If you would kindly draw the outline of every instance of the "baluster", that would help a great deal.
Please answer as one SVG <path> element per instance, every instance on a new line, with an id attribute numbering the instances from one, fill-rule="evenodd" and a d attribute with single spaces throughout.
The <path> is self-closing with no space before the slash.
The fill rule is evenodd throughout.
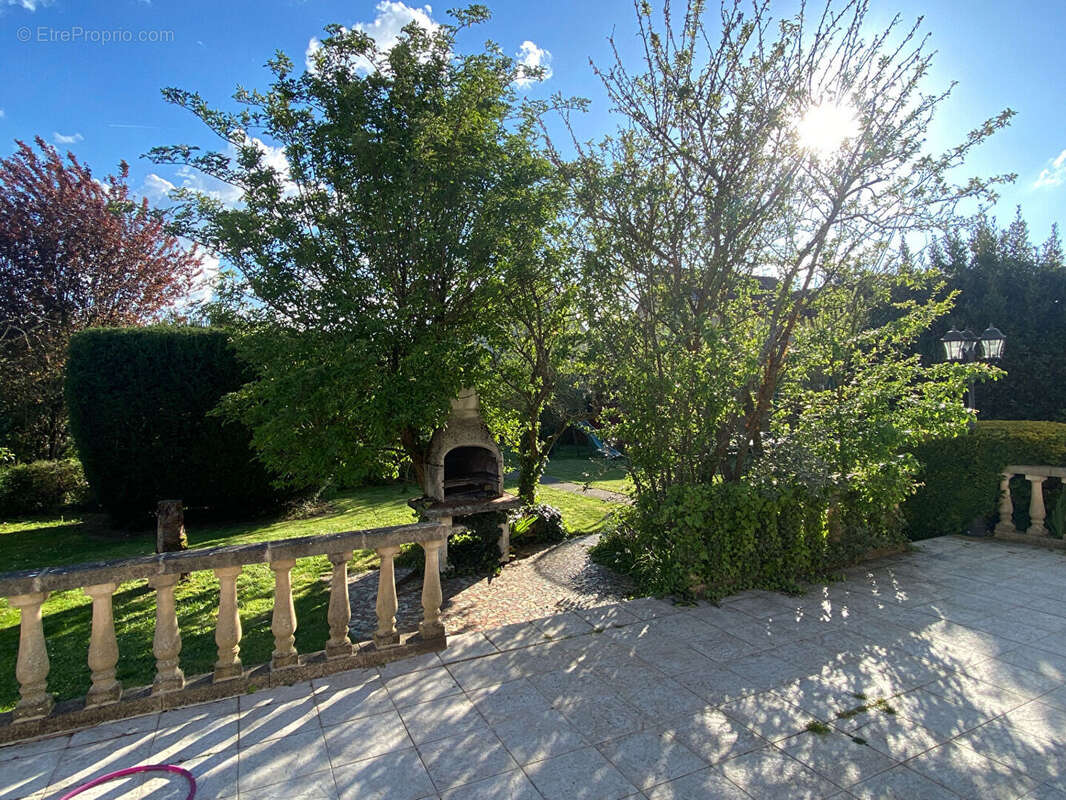
<path id="1" fill-rule="evenodd" d="M 1025 479 L 1031 482 L 1030 517 L 1030 525 L 1026 533 L 1034 536 L 1045 536 L 1050 534 L 1044 525 L 1046 513 L 1043 495 L 1043 488 L 1044 476 L 1026 474 Z"/>
<path id="2" fill-rule="evenodd" d="M 152 689 L 152 694 L 159 694 L 183 689 L 185 683 L 184 674 L 180 667 L 179 659 L 182 643 L 176 612 L 175 595 L 175 587 L 180 578 L 180 574 L 161 574 L 153 576 L 149 579 L 149 584 L 156 592 L 156 624 L 153 645 L 153 650 L 156 661 L 156 675 Z"/>
<path id="3" fill-rule="evenodd" d="M 439 565 L 439 554 L 446 540 L 441 539 L 421 543 L 425 553 L 424 579 L 422 595 L 422 601 L 424 617 L 419 627 L 423 639 L 434 639 L 444 636 L 444 628 L 440 620 L 440 607 L 442 600 Z"/>
<path id="4" fill-rule="evenodd" d="M 237 601 L 236 580 L 243 568 L 239 566 L 216 568 L 214 572 L 220 583 L 220 599 L 215 638 L 218 649 L 218 659 L 215 665 L 213 680 L 216 682 L 239 677 L 243 674 L 241 661 L 239 657 L 239 644 L 242 634 Z"/>
<path id="5" fill-rule="evenodd" d="M 397 644 L 400 639 L 395 625 L 395 616 L 398 605 L 395 583 L 394 564 L 394 557 L 401 550 L 398 546 L 378 548 L 377 552 L 381 560 L 376 608 L 378 623 L 378 627 L 373 637 L 375 646 L 379 648 Z"/>
<path id="6" fill-rule="evenodd" d="M 122 690 L 121 684 L 116 678 L 116 667 L 119 655 L 114 626 L 112 602 L 112 596 L 117 587 L 114 582 L 84 587 L 83 592 L 92 599 L 92 624 L 88 656 L 88 665 L 91 671 L 92 684 L 86 699 L 86 707 L 117 702 L 121 698 Z"/>
<path id="7" fill-rule="evenodd" d="M 37 592 L 9 597 L 9 604 L 20 610 L 20 632 L 16 668 L 16 677 L 19 683 L 20 699 L 13 712 L 13 722 L 23 722 L 47 716 L 53 708 L 54 698 L 47 690 L 47 677 L 50 667 L 42 625 L 42 604 L 49 597 L 50 592 Z"/>
<path id="8" fill-rule="evenodd" d="M 1010 487 L 1010 482 L 1013 475 L 1010 473 L 1004 473 L 1001 479 L 1000 487 L 999 512 L 999 521 L 995 527 L 994 532 L 998 534 L 1013 534 L 1017 532 L 1013 522 L 1013 506 Z"/>
<path id="9" fill-rule="evenodd" d="M 330 636 L 326 644 L 326 659 L 338 658 L 351 655 L 353 648 L 348 635 L 351 613 L 347 576 L 347 565 L 353 554 L 352 550 L 338 553 L 330 553 L 328 557 L 332 565 L 331 587 L 328 617 Z"/>
<path id="10" fill-rule="evenodd" d="M 275 590 L 273 616 L 271 629 L 275 638 L 275 649 L 272 655 L 271 668 L 278 669 L 298 665 L 298 655 L 294 645 L 294 634 L 297 624 L 291 588 L 291 570 L 295 564 L 295 559 L 284 559 L 271 562 L 270 566 L 275 575 Z"/>

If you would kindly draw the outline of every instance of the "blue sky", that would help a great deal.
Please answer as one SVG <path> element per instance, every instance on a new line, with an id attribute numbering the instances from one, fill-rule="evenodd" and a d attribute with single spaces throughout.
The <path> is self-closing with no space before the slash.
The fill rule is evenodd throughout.
<path id="1" fill-rule="evenodd" d="M 310 41 L 327 23 L 366 24 L 383 36 L 412 13 L 400 2 L 312 0 L 209 1 L 119 0 L 110 3 L 67 0 L 0 0 L 0 155 L 9 154 L 16 140 L 40 136 L 73 152 L 103 176 L 122 158 L 131 163 L 131 185 L 155 198 L 169 184 L 192 180 L 139 158 L 153 145 L 181 143 L 219 146 L 193 117 L 161 100 L 160 89 L 170 85 L 197 91 L 216 104 L 226 104 L 235 86 L 264 87 L 269 77 L 262 64 L 279 48 L 301 63 Z M 1066 17 L 1063 0 L 923 0 L 871 0 L 871 22 L 884 24 L 897 12 L 909 21 L 922 14 L 938 54 L 929 87 L 944 87 L 953 79 L 960 83 L 929 137 L 932 145 L 948 145 L 985 118 L 1008 106 L 1019 112 L 1012 126 L 983 147 L 970 162 L 969 171 L 978 174 L 1017 172 L 1017 183 L 1004 189 L 996 214 L 1005 222 L 1020 203 L 1036 242 L 1046 237 L 1053 222 L 1066 222 L 1066 99 L 1062 86 L 1062 32 Z M 606 37 L 613 30 L 624 48 L 635 46 L 633 8 L 628 0 L 501 0 L 490 4 L 494 19 L 474 33 L 472 45 L 491 37 L 511 53 L 539 53 L 552 70 L 549 80 L 525 90 L 534 97 L 557 92 L 591 98 L 592 111 L 581 120 L 581 133 L 594 138 L 614 128 L 604 94 L 589 66 L 589 58 L 603 65 L 610 60 Z M 776 15 L 788 15 L 793 0 L 773 4 Z M 444 19 L 446 5 L 427 11 L 435 19 Z M 132 41 L 101 41 L 107 36 L 128 36 Z M 427 8 L 411 3 L 420 14 Z"/>

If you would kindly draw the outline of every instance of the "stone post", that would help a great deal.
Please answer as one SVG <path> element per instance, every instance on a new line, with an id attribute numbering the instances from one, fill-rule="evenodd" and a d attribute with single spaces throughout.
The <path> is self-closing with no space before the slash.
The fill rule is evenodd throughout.
<path id="1" fill-rule="evenodd" d="M 270 562 L 270 566 L 275 575 L 275 591 L 272 624 L 271 628 L 275 639 L 275 649 L 272 655 L 271 668 L 275 670 L 298 665 L 298 655 L 294 645 L 294 633 L 297 626 L 296 617 L 291 588 L 291 570 L 295 564 L 295 559 L 284 559 Z"/>
<path id="2" fill-rule="evenodd" d="M 1026 474 L 1025 479 L 1031 482 L 1031 494 L 1029 515 L 1030 519 L 1030 525 L 1026 532 L 1030 535 L 1037 536 L 1047 536 L 1049 532 L 1044 525 L 1046 514 L 1043 496 L 1043 484 L 1045 476 Z"/>
<path id="3" fill-rule="evenodd" d="M 330 598 L 328 610 L 328 617 L 330 636 L 325 647 L 327 660 L 351 655 L 353 649 L 348 634 L 351 612 L 347 578 L 347 564 L 353 555 L 351 551 L 328 554 L 332 567 Z"/>
<path id="4" fill-rule="evenodd" d="M 119 655 L 114 626 L 112 602 L 112 596 L 117 588 L 117 583 L 108 583 L 84 587 L 83 591 L 92 599 L 92 624 L 88 656 L 88 665 L 91 671 L 92 684 L 85 701 L 87 707 L 107 704 L 116 702 L 121 698 L 122 688 L 116 677 L 116 667 Z"/>
<path id="5" fill-rule="evenodd" d="M 446 539 L 439 539 L 421 543 L 425 553 L 424 578 L 422 597 L 422 601 L 424 616 L 419 628 L 423 639 L 435 639 L 444 636 L 444 627 L 440 620 L 440 606 L 443 600 L 440 580 L 439 555 Z"/>
<path id="6" fill-rule="evenodd" d="M 183 506 L 183 500 L 162 500 L 157 503 L 157 528 L 156 553 L 183 551 L 188 548 L 188 541 L 184 527 Z"/>
<path id="7" fill-rule="evenodd" d="M 498 539 L 498 548 L 500 552 L 500 563 L 507 563 L 509 556 L 509 551 L 510 533 L 511 527 L 509 522 L 506 521 L 499 524 L 500 535 Z"/>
<path id="8" fill-rule="evenodd" d="M 378 625 L 373 638 L 376 647 L 380 648 L 393 645 L 398 643 L 399 637 L 395 624 L 395 616 L 398 605 L 395 583 L 394 558 L 401 548 L 397 546 L 377 548 L 381 561 L 376 608 Z"/>
<path id="9" fill-rule="evenodd" d="M 448 561 L 448 538 L 444 537 L 438 558 L 439 572 L 443 573 L 448 570 L 449 566 Z M 438 522 L 445 527 L 450 529 L 453 524 L 453 517 L 441 517 Z"/>
<path id="10" fill-rule="evenodd" d="M 152 689 L 152 694 L 160 694 L 182 689 L 185 685 L 184 674 L 180 667 L 179 659 L 182 643 L 176 612 L 175 597 L 175 587 L 181 577 L 177 574 L 160 574 L 149 578 L 149 585 L 156 590 L 156 624 L 153 645 L 153 650 L 156 661 L 156 675 Z"/>
<path id="11" fill-rule="evenodd" d="M 48 716 L 54 706 L 54 698 L 47 690 L 47 677 L 50 668 L 42 622 L 42 604 L 49 597 L 50 592 L 38 592 L 8 597 L 10 605 L 20 610 L 20 633 L 15 675 L 19 684 L 20 699 L 13 712 L 14 723 L 28 721 Z"/>
<path id="12" fill-rule="evenodd" d="M 215 664 L 213 680 L 217 682 L 242 676 L 242 665 L 239 655 L 239 644 L 242 634 L 237 598 L 236 580 L 243 568 L 239 566 L 216 568 L 214 572 L 220 583 L 220 599 L 215 638 L 218 649 L 218 659 Z"/>
<path id="13" fill-rule="evenodd" d="M 1016 533 L 1016 529 L 1013 523 L 1013 504 L 1011 496 L 1010 485 L 1012 474 L 1008 473 L 1004 473 L 1001 479 L 1000 486 L 1000 495 L 998 508 L 999 514 L 999 520 L 994 529 L 995 534 L 1011 534 Z"/>

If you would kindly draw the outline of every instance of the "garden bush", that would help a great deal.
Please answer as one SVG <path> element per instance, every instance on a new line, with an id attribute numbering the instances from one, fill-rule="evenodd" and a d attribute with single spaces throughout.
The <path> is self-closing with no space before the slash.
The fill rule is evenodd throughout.
<path id="1" fill-rule="evenodd" d="M 919 446 L 914 452 L 921 465 L 919 490 L 902 505 L 907 531 L 911 539 L 922 539 L 940 535 L 962 533 L 968 529 L 976 518 L 984 516 L 989 523 L 995 518 L 1002 470 L 1009 464 L 1024 464 L 1066 466 L 1066 424 L 1053 422 L 988 420 L 977 422 L 971 432 L 951 439 L 933 439 Z M 1016 511 L 1016 524 L 1022 527 L 1028 524 L 1027 515 L 1029 492 L 1028 481 L 1020 480 L 1012 493 Z M 1061 488 L 1052 480 L 1048 485 L 1047 505 L 1053 520 Z"/>
<path id="2" fill-rule="evenodd" d="M 52 511 L 67 506 L 77 505 L 87 501 L 88 489 L 81 465 L 76 459 L 42 460 L 0 469 L 0 519 Z"/>
<path id="3" fill-rule="evenodd" d="M 119 525 L 147 522 L 159 499 L 183 499 L 187 506 L 228 514 L 259 512 L 276 506 L 282 498 L 252 450 L 250 435 L 244 425 L 209 414 L 225 394 L 239 388 L 250 376 L 230 347 L 227 335 L 218 329 L 162 327 L 130 329 L 91 329 L 76 335 L 71 342 L 67 372 L 66 393 L 75 445 L 96 498 Z"/>
<path id="4" fill-rule="evenodd" d="M 613 525 L 593 549 L 594 558 L 632 576 L 643 592 L 717 598 L 752 587 L 782 590 L 798 589 L 800 583 L 823 573 L 831 562 L 833 549 L 829 534 L 829 502 L 801 487 L 759 486 L 748 483 L 716 483 L 673 487 L 663 503 L 641 503 L 617 515 Z"/>
<path id="5" fill-rule="evenodd" d="M 530 544 L 554 543 L 563 541 L 567 534 L 564 526 L 562 512 L 557 508 L 549 504 L 539 503 L 518 510 L 512 520 L 512 541 L 519 541 Z"/>

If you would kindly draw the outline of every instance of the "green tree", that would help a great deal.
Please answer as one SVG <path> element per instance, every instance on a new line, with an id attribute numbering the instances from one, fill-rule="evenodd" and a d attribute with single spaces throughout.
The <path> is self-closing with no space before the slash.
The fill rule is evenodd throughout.
<path id="1" fill-rule="evenodd" d="M 254 443 L 267 464 L 292 484 L 349 481 L 392 470 L 407 456 L 421 479 L 422 456 L 429 437 L 461 387 L 476 384 L 499 326 L 501 278 L 535 229 L 551 217 L 555 186 L 550 163 L 534 153 L 530 122 L 520 122 L 513 85 L 525 70 L 490 43 L 482 53 L 458 54 L 456 32 L 489 17 L 483 6 L 452 12 L 457 22 L 429 31 L 410 23 L 388 51 L 363 32 L 332 25 L 314 55 L 313 67 L 298 75 L 282 53 L 269 62 L 275 78 L 267 91 L 237 90 L 236 99 L 248 108 L 236 114 L 215 110 L 194 93 L 168 88 L 166 98 L 196 114 L 231 146 L 237 157 L 180 146 L 152 150 L 155 161 L 189 165 L 243 190 L 242 205 L 230 209 L 200 193 L 182 195 L 184 232 L 208 244 L 236 269 L 251 300 L 237 337 L 238 348 L 256 372 L 256 378 L 233 396 L 227 408 L 252 426 Z M 267 156 L 274 152 L 255 133 L 284 149 L 284 164 Z"/>
<path id="2" fill-rule="evenodd" d="M 1066 363 L 1061 356 L 1066 334 L 1066 272 L 1057 225 L 1041 247 L 1034 247 L 1020 210 L 1007 228 L 1000 228 L 995 220 L 983 215 L 969 225 L 952 228 L 933 248 L 931 261 L 945 276 L 950 287 L 958 292 L 957 304 L 952 314 L 933 326 L 920 342 L 920 351 L 930 361 L 943 359 L 940 339 L 949 327 L 972 328 L 978 335 L 990 322 L 1006 333 L 1007 341 L 1001 365 L 1007 375 L 993 385 L 977 385 L 975 402 L 982 418 L 1066 421 Z"/>
<path id="3" fill-rule="evenodd" d="M 553 446 L 571 423 L 588 417 L 584 394 L 580 389 L 583 333 L 579 324 L 573 250 L 560 226 L 555 226 L 554 241 L 545 241 L 538 247 L 528 247 L 512 264 L 506 275 L 507 291 L 502 295 L 500 344 L 490 353 L 490 370 L 481 395 L 497 411 L 498 426 L 519 458 L 519 496 L 529 505 L 536 503 L 536 490 Z M 554 419 L 554 429 L 545 437 L 541 421 L 549 411 Z"/>
<path id="4" fill-rule="evenodd" d="M 658 14 L 647 1 L 636 4 L 644 62 L 633 67 L 620 59 L 598 73 L 624 121 L 618 133 L 597 146 L 579 146 L 578 158 L 568 165 L 590 245 L 586 257 L 590 320 L 599 374 L 620 417 L 613 433 L 626 447 L 637 492 L 657 498 L 675 484 L 742 480 L 761 454 L 779 390 L 792 362 L 791 345 L 822 288 L 850 279 L 855 263 L 892 269 L 902 236 L 941 229 L 962 202 L 990 200 L 996 179 L 953 183 L 950 177 L 974 148 L 1010 120 L 1009 110 L 987 121 L 942 154 L 925 151 L 926 131 L 947 94 L 924 88 L 933 57 L 917 27 L 900 30 L 897 19 L 881 32 L 869 30 L 866 2 L 855 2 L 778 21 L 770 18 L 770 3 L 723 2 L 719 14 L 709 14 L 702 0 L 690 0 L 680 13 L 668 2 Z"/>

